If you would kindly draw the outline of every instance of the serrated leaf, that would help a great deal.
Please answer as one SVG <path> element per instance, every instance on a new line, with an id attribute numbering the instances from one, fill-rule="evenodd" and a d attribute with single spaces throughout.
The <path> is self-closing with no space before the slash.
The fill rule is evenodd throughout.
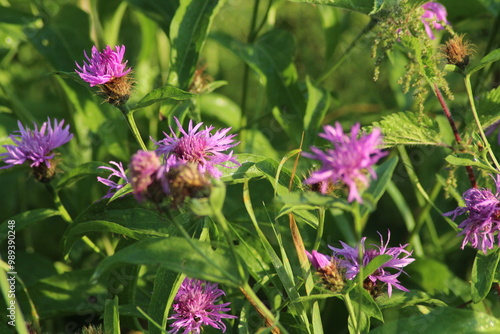
<path id="1" fill-rule="evenodd" d="M 473 265 L 472 272 L 472 278 L 471 287 L 472 299 L 474 303 L 478 303 L 486 297 L 490 290 L 495 276 L 500 258 L 500 249 L 495 250 L 486 255 L 478 251 Z"/>
<path id="2" fill-rule="evenodd" d="M 197 95 L 173 86 L 168 85 L 163 87 L 156 89 L 145 95 L 136 105 L 131 108 L 131 110 L 135 110 L 146 107 L 154 103 L 164 100 L 175 100 L 180 101 L 187 100 L 192 98 Z"/>
<path id="3" fill-rule="evenodd" d="M 406 318 L 401 318 L 395 321 L 388 322 L 370 332 L 370 334 L 397 333 L 403 332 L 410 334 L 422 333 L 423 327 L 414 324 L 424 324 L 427 332 L 447 334 L 455 333 L 466 334 L 491 334 L 498 333 L 498 328 L 500 328 L 500 321 L 494 317 L 481 312 L 469 310 L 447 307 L 441 307 L 431 311 L 426 314 L 414 316 Z"/>
<path id="4" fill-rule="evenodd" d="M 383 141 L 385 145 L 390 147 L 398 145 L 430 145 L 443 146 L 443 140 L 440 132 L 438 123 L 425 114 L 410 112 L 400 112 L 383 117 L 382 121 L 378 122 L 374 122 L 373 127 L 377 127 L 381 128 L 383 135 Z"/>
<path id="5" fill-rule="evenodd" d="M 491 51 L 488 55 L 484 56 L 477 65 L 471 67 L 466 71 L 467 75 L 470 75 L 478 71 L 488 65 L 499 60 L 500 60 L 500 49 L 496 49 L 496 50 Z"/>
<path id="6" fill-rule="evenodd" d="M 500 87 L 498 87 L 489 91 L 483 96 L 482 96 L 475 102 L 478 114 L 479 120 L 483 128 L 486 129 L 500 121 Z M 467 125 L 465 129 L 466 133 L 472 133 L 477 132 L 477 126 L 474 120 L 472 113 L 466 113 L 466 123 Z"/>
<path id="7" fill-rule="evenodd" d="M 185 274 L 191 277 L 209 281 L 217 282 L 233 286 L 240 286 L 246 278 L 240 277 L 238 267 L 230 254 L 229 250 L 220 245 L 215 251 L 210 243 L 176 237 L 170 237 L 168 238 L 149 238 L 135 243 L 119 251 L 113 255 L 103 260 L 96 269 L 92 279 L 96 279 L 112 268 L 124 264 L 153 265 L 160 265 L 168 267 L 170 270 Z"/>

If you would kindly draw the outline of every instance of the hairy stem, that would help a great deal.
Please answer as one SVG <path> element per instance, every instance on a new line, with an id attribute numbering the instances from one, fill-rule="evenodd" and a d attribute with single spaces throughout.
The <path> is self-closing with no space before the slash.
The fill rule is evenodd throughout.
<path id="1" fill-rule="evenodd" d="M 439 102 L 449 123 L 454 135 L 456 141 L 458 145 L 461 145 L 462 141 L 461 137 L 459 133 L 450 111 L 439 88 L 437 84 L 434 84 L 434 91 Z M 472 188 L 477 188 L 476 180 L 474 174 L 473 170 L 471 166 L 465 166 L 468 177 Z"/>

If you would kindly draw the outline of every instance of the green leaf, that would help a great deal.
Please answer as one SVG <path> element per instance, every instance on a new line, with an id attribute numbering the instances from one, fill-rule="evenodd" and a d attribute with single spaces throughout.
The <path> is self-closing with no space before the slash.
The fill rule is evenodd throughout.
<path id="1" fill-rule="evenodd" d="M 293 2 L 306 3 L 324 5 L 328 5 L 337 7 L 349 10 L 360 12 L 364 14 L 375 14 L 380 11 L 384 7 L 392 6 L 398 2 L 391 0 L 328 0 L 289 0 Z"/>
<path id="2" fill-rule="evenodd" d="M 494 317 L 481 312 L 469 310 L 447 307 L 440 307 L 426 314 L 403 318 L 386 323 L 370 332 L 370 334 L 400 333 L 404 332 L 410 334 L 415 334 L 423 332 L 449 334 L 455 333 L 466 334 L 491 334 L 498 333 L 498 328 L 500 328 L 500 321 Z M 415 324 L 422 324 L 418 326 Z"/>
<path id="3" fill-rule="evenodd" d="M 347 211 L 351 211 L 351 207 L 348 202 L 342 199 L 326 195 L 321 194 L 316 192 L 302 191 L 295 191 L 297 192 L 292 192 L 279 196 L 277 200 L 285 205 L 277 216 L 281 216 L 286 213 L 287 208 L 293 208 L 294 210 L 301 209 L 330 208 L 335 208 Z"/>
<path id="4" fill-rule="evenodd" d="M 164 100 L 168 100 L 168 99 L 180 101 L 187 100 L 192 98 L 197 95 L 173 86 L 168 85 L 163 87 L 156 89 L 145 95 L 136 105 L 131 108 L 131 110 L 135 110 L 146 107 L 154 103 Z"/>
<path id="5" fill-rule="evenodd" d="M 500 87 L 498 87 L 489 91 L 475 102 L 478 113 L 478 116 L 483 129 L 486 129 L 499 121 L 500 121 L 500 113 L 497 111 L 500 110 Z M 474 120 L 472 113 L 466 113 L 466 124 L 465 132 L 472 133 L 477 132 L 477 126 Z"/>
<path id="6" fill-rule="evenodd" d="M 8 220 L 4 221 L 0 226 L 0 242 L 7 238 L 10 229 L 9 226 L 13 226 L 13 230 L 16 233 L 21 230 L 28 226 L 51 217 L 58 215 L 60 215 L 59 211 L 51 209 L 36 209 L 34 210 L 26 211 L 13 217 Z M 14 221 L 16 224 L 8 224 L 9 221 Z"/>
<path id="7" fill-rule="evenodd" d="M 377 179 L 371 181 L 370 187 L 363 193 L 363 205 L 361 208 L 361 218 L 366 216 L 375 209 L 378 202 L 391 182 L 392 175 L 398 163 L 399 159 L 396 155 L 383 163 L 379 166 L 375 167 L 375 172 L 377 175 Z"/>
<path id="8" fill-rule="evenodd" d="M 210 94 L 204 94 L 199 97 L 199 103 L 202 115 L 207 116 L 212 119 L 212 118 L 222 123 L 226 126 L 233 128 L 237 128 L 240 126 L 241 118 L 241 110 L 238 104 L 233 101 L 227 97 L 223 95 L 216 93 Z"/>
<path id="9" fill-rule="evenodd" d="M 379 268 L 393 258 L 392 257 L 392 256 L 387 254 L 383 254 L 378 256 L 377 256 L 370 261 L 363 269 L 363 281 L 374 272 Z"/>
<path id="10" fill-rule="evenodd" d="M 462 166 L 475 166 L 491 173 L 497 174 L 499 172 L 498 171 L 482 162 L 481 161 L 481 160 L 473 157 L 469 159 L 468 155 L 462 154 L 459 154 L 455 155 L 448 155 L 445 159 L 447 162 L 453 165 Z"/>
<path id="11" fill-rule="evenodd" d="M 93 276 L 93 280 L 99 278 L 103 273 L 112 268 L 122 264 L 159 265 L 167 267 L 173 271 L 184 273 L 188 276 L 204 280 L 217 282 L 233 286 L 239 286 L 246 279 L 239 276 L 236 263 L 235 264 L 229 250 L 220 245 L 215 251 L 210 243 L 176 237 L 168 238 L 149 238 L 133 244 L 119 251 L 113 255 L 105 259 L 98 265 Z"/>
<path id="12" fill-rule="evenodd" d="M 276 161 L 272 159 L 267 159 L 257 162 L 255 166 L 258 168 L 271 183 L 275 189 L 275 193 L 279 195 L 285 194 L 289 192 L 290 182 L 292 178 L 292 171 L 284 167 L 280 170 L 280 164 Z M 291 190 L 297 190 L 301 185 L 301 181 L 296 174 L 291 185 Z M 280 171 L 279 176 L 277 181 L 276 176 L 279 170 Z"/>
<path id="13" fill-rule="evenodd" d="M 357 312 L 358 308 L 361 307 L 361 311 L 369 317 L 373 317 L 382 321 L 383 321 L 383 316 L 381 311 L 379 307 L 372 297 L 368 292 L 368 291 L 363 288 L 356 287 L 349 292 L 353 305 L 355 312 Z"/>
<path id="14" fill-rule="evenodd" d="M 62 317 L 68 315 L 77 315 L 79 311 L 86 310 L 90 310 L 94 311 L 96 304 L 103 303 L 106 297 L 107 291 L 106 287 L 98 283 L 91 283 L 90 279 L 93 269 L 83 269 L 69 272 L 44 278 L 29 287 L 29 293 L 34 305 L 36 305 L 38 313 L 41 319 L 56 317 Z M 22 303 L 27 303 L 24 293 L 19 293 L 19 298 Z"/>
<path id="15" fill-rule="evenodd" d="M 390 147 L 398 145 L 430 145 L 443 146 L 443 139 L 441 135 L 438 123 L 425 114 L 413 112 L 400 112 L 386 116 L 379 122 L 374 122 L 373 127 L 380 127 L 384 136 L 383 139 L 384 145 Z"/>
<path id="16" fill-rule="evenodd" d="M 231 168 L 219 167 L 219 169 L 223 174 L 220 179 L 222 181 L 228 184 L 242 183 L 248 180 L 255 178 L 260 178 L 264 177 L 264 173 L 256 167 L 256 163 L 266 160 L 267 158 L 263 156 L 252 154 L 239 154 L 235 156 L 236 160 L 242 165 L 237 168 Z"/>
<path id="17" fill-rule="evenodd" d="M 120 334 L 119 314 L 118 305 L 118 298 L 116 295 L 113 300 L 109 299 L 106 299 L 104 309 L 104 332 L 111 334 Z"/>
<path id="18" fill-rule="evenodd" d="M 304 117 L 304 126 L 305 134 L 303 147 L 308 147 L 312 145 L 318 134 L 318 131 L 329 108 L 331 101 L 330 95 L 326 89 L 314 86 L 309 77 L 307 77 L 306 81 L 308 94 L 307 105 Z"/>
<path id="19" fill-rule="evenodd" d="M 36 21 L 37 17 L 31 14 L 23 12 L 11 7 L 0 6 L 0 22 L 5 23 L 26 25 L 31 22 Z"/>
<path id="20" fill-rule="evenodd" d="M 197 66 L 199 56 L 214 18 L 225 1 L 215 0 L 181 0 L 180 5 L 175 14 L 170 27 L 171 55 L 171 70 L 168 82 L 172 85 L 177 86 L 183 89 L 188 89 Z"/>
<path id="21" fill-rule="evenodd" d="M 177 291 L 185 277 L 185 276 L 172 271 L 166 267 L 160 267 L 157 272 L 155 277 L 153 290 L 148 309 L 148 313 L 152 319 L 154 321 L 161 325 L 161 328 L 165 328 L 167 321 L 169 310 L 170 310 Z M 163 332 L 153 324 L 151 322 L 148 326 L 149 334 L 158 334 Z"/>
<path id="22" fill-rule="evenodd" d="M 129 3 L 141 11 L 147 16 L 157 23 L 163 30 L 167 35 L 169 34 L 170 26 L 175 13 L 179 5 L 179 0 L 160 1 L 154 0 L 125 0 Z"/>
<path id="23" fill-rule="evenodd" d="M 427 293 L 412 288 L 410 292 L 404 292 L 396 290 L 393 290 L 391 297 L 385 294 L 377 297 L 376 301 L 380 308 L 382 309 L 394 307 L 401 308 L 423 304 L 442 307 L 448 305 L 442 301 L 438 299 L 431 298 Z"/>
<path id="24" fill-rule="evenodd" d="M 478 71 L 488 65 L 499 60 L 500 60 L 500 49 L 496 49 L 492 51 L 487 55 L 482 58 L 478 64 L 467 69 L 466 73 L 468 74 L 466 75 L 470 75 Z"/>
<path id="25" fill-rule="evenodd" d="M 211 34 L 211 37 L 243 60 L 253 70 L 257 73 L 266 90 L 267 98 L 268 102 L 273 109 L 273 114 L 280 125 L 295 142 L 300 144 L 301 134 L 303 129 L 302 122 L 304 116 L 305 104 L 303 96 L 297 80 L 297 72 L 293 63 L 293 59 L 295 51 L 295 41 L 293 36 L 287 31 L 275 29 L 268 32 L 259 37 L 253 44 L 246 44 L 239 41 L 228 35 L 220 33 Z"/>
<path id="26" fill-rule="evenodd" d="M 472 272 L 472 280 L 471 285 L 472 299 L 474 303 L 478 303 L 484 299 L 489 292 L 491 288 L 497 269 L 500 258 L 500 249 L 495 250 L 486 255 L 479 251 L 477 252 L 475 260 L 473 265 Z"/>
<path id="27" fill-rule="evenodd" d="M 94 161 L 85 163 L 72 169 L 68 172 L 64 174 L 61 178 L 55 181 L 54 187 L 57 191 L 70 186 L 76 182 L 86 177 L 91 176 L 104 176 L 110 172 L 103 169 L 97 168 L 106 165 L 101 162 Z"/>

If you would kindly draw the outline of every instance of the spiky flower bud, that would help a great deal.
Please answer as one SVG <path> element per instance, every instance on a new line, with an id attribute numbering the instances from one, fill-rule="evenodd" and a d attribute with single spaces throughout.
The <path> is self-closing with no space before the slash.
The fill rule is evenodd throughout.
<path id="1" fill-rule="evenodd" d="M 449 64 L 455 65 L 463 70 L 469 63 L 470 58 L 474 50 L 474 46 L 470 42 L 466 40 L 464 42 L 464 35 L 456 35 L 447 41 L 441 48 L 442 52 L 446 58 Z"/>
<path id="2" fill-rule="evenodd" d="M 194 198 L 207 197 L 211 186 L 210 182 L 199 170 L 197 164 L 191 163 L 180 164 L 171 168 L 167 173 L 169 193 L 173 199 L 173 204 L 176 206 L 183 202 L 186 197 Z"/>

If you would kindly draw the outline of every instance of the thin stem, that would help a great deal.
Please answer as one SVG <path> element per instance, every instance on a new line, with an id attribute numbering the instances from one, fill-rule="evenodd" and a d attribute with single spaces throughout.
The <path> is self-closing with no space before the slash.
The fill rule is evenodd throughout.
<path id="1" fill-rule="evenodd" d="M 464 78 L 465 85 L 472 113 L 478 129 L 481 137 L 484 143 L 483 143 L 487 150 L 496 169 L 500 172 L 500 166 L 493 152 L 484 132 L 475 106 L 470 79 L 470 75 L 466 75 Z"/>
<path id="2" fill-rule="evenodd" d="M 275 319 L 272 313 L 260 299 L 255 293 L 248 283 L 245 283 L 240 289 L 241 291 L 250 303 L 256 310 L 265 320 L 266 326 L 273 327 L 270 333 L 276 334 L 280 333 L 280 329 L 273 326 L 280 326 L 275 323 Z"/>
<path id="3" fill-rule="evenodd" d="M 147 151 L 146 145 L 144 143 L 136 124 L 133 115 L 133 113 L 131 113 L 130 108 L 125 104 L 119 106 L 118 107 L 122 112 L 133 135 L 140 146 L 142 150 Z"/>
<path id="4" fill-rule="evenodd" d="M 322 237 L 324 232 L 325 214 L 325 210 L 324 208 L 320 208 L 319 210 L 318 208 L 318 213 L 319 219 L 318 223 L 316 239 L 314 244 L 313 249 L 317 250 L 319 247 L 321 243 Z"/>
<path id="5" fill-rule="evenodd" d="M 354 309 L 348 292 L 344 296 L 344 301 L 348 312 L 352 320 L 352 323 L 356 325 L 356 327 L 358 323 L 357 320 L 357 316 Z M 358 333 L 359 332 L 357 328 L 355 328 L 356 333 Z"/>
<path id="6" fill-rule="evenodd" d="M 451 127 L 454 134 L 455 139 L 458 145 L 461 145 L 462 141 L 461 137 L 458 131 L 456 124 L 453 119 L 451 113 L 437 84 L 435 82 L 434 87 L 434 92 L 438 100 Z M 471 166 L 465 166 L 469 179 L 472 188 L 477 188 L 476 180 L 474 174 L 473 170 Z"/>
<path id="7" fill-rule="evenodd" d="M 244 67 L 242 88 L 241 109 L 242 112 L 240 124 L 240 129 L 246 128 L 248 123 L 248 114 L 246 106 L 247 102 L 248 85 L 249 77 L 249 67 L 245 62 Z M 257 36 L 256 27 L 259 6 L 260 4 L 260 0 L 255 0 L 253 10 L 249 33 L 247 40 L 247 43 L 250 44 L 254 42 Z M 244 138 L 239 138 L 243 142 Z"/>
<path id="8" fill-rule="evenodd" d="M 330 76 L 350 55 L 350 54 L 358 42 L 361 38 L 375 27 L 378 21 L 377 20 L 372 18 L 370 21 L 351 43 L 340 59 L 332 66 L 328 69 L 326 71 L 317 81 L 317 83 L 320 83 Z"/>

